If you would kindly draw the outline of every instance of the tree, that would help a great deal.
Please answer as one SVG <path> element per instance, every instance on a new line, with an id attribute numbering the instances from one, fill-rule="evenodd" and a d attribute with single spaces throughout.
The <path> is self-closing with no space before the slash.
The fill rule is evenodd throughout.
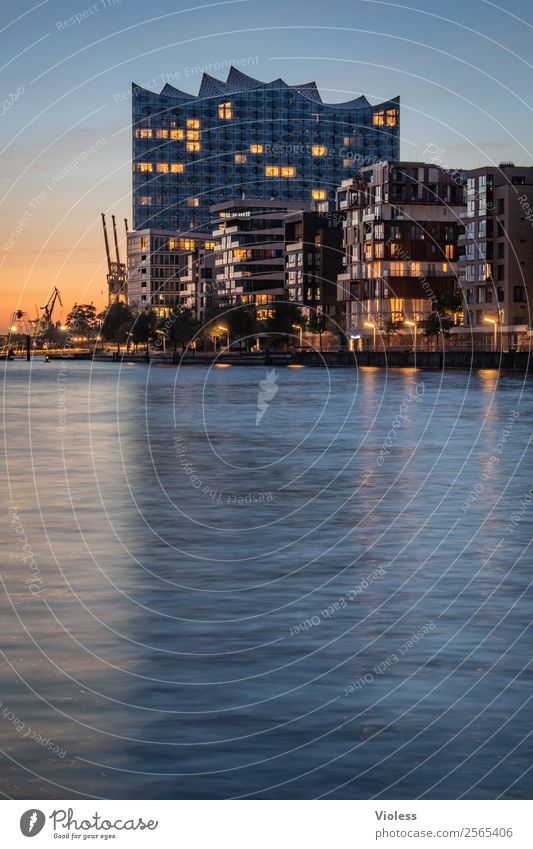
<path id="1" fill-rule="evenodd" d="M 380 328 L 384 333 L 386 337 L 386 344 L 389 349 L 391 342 L 391 336 L 397 332 L 400 329 L 404 327 L 403 321 L 398 320 L 394 320 L 388 316 L 386 318 L 380 326 Z"/>
<path id="2" fill-rule="evenodd" d="M 115 302 L 109 306 L 109 308 L 101 313 L 98 317 L 101 323 L 100 335 L 105 341 L 117 343 L 117 352 L 120 353 L 120 344 L 125 342 L 128 334 L 132 327 L 133 319 L 133 314 L 129 306 L 121 302 Z"/>
<path id="3" fill-rule="evenodd" d="M 255 307 L 246 305 L 240 305 L 226 313 L 224 318 L 230 332 L 231 337 L 238 340 L 240 350 L 242 340 L 244 340 L 246 348 L 248 348 L 249 338 L 257 333 L 258 324 Z"/>
<path id="4" fill-rule="evenodd" d="M 459 290 L 450 294 L 437 296 L 433 304 L 434 309 L 441 315 L 455 315 L 463 313 L 463 293 Z"/>
<path id="5" fill-rule="evenodd" d="M 169 341 L 173 343 L 174 351 L 177 351 L 178 343 L 183 351 L 197 335 L 201 326 L 190 308 L 174 308 L 168 317 L 160 320 L 159 327 Z"/>
<path id="6" fill-rule="evenodd" d="M 143 308 L 135 313 L 131 329 L 131 337 L 136 347 L 140 344 L 144 344 L 148 353 L 150 343 L 154 338 L 157 325 L 157 319 L 155 313 L 149 308 Z"/>
<path id="7" fill-rule="evenodd" d="M 453 322 L 451 318 L 442 315 L 434 309 L 421 324 L 423 332 L 426 337 L 434 337 L 438 338 L 438 334 L 442 334 L 443 339 L 450 336 L 449 329 L 453 326 Z"/>
<path id="8" fill-rule="evenodd" d="M 66 321 L 66 325 L 69 331 L 83 335 L 89 338 L 97 331 L 99 324 L 96 314 L 96 307 L 92 304 L 75 304 L 68 315 Z"/>
<path id="9" fill-rule="evenodd" d="M 129 348 L 132 340 L 131 337 L 131 319 L 128 319 L 118 326 L 116 332 L 114 341 L 116 341 L 120 352 L 120 344 L 126 344 L 128 353 L 129 353 Z"/>
<path id="10" fill-rule="evenodd" d="M 267 333 L 277 336 L 285 336 L 286 347 L 288 347 L 290 337 L 294 335 L 295 329 L 293 325 L 303 326 L 304 321 L 301 309 L 295 303 L 285 302 L 272 302 L 272 316 L 265 321 L 265 326 Z"/>
<path id="11" fill-rule="evenodd" d="M 322 352 L 322 334 L 327 330 L 328 318 L 324 313 L 311 309 L 308 317 L 306 323 L 308 330 L 313 333 L 318 333 L 319 337 L 319 348 Z"/>
<path id="12" fill-rule="evenodd" d="M 454 324 L 453 316 L 462 312 L 463 304 L 463 297 L 462 292 L 457 291 L 448 295 L 438 295 L 432 303 L 433 310 L 421 324 L 425 337 L 438 337 L 440 333 L 443 339 L 450 337 L 450 329 Z"/>

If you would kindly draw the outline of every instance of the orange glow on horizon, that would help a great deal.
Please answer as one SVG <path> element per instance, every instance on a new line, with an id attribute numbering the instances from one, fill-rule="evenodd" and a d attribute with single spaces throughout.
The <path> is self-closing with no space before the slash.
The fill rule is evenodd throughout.
<path id="1" fill-rule="evenodd" d="M 54 234 L 57 222 L 49 218 L 45 210 L 41 215 L 37 212 L 17 238 L 4 237 L 3 248 L 3 294 L 0 310 L 0 334 L 8 333 L 12 313 L 18 308 L 27 312 L 31 321 L 43 313 L 41 308 L 47 301 L 55 285 L 60 290 L 63 308 L 57 302 L 53 319 L 63 324 L 75 303 L 93 303 L 99 313 L 108 305 L 107 284 L 107 264 L 99 209 L 89 211 L 94 217 L 94 225 L 87 230 L 87 210 L 74 211 Z M 121 210 L 116 211 L 120 258 L 122 262 L 126 260 L 126 241 Z M 113 261 L 114 253 L 110 216 L 106 216 Z M 11 232 L 15 233 L 17 218 Z"/>

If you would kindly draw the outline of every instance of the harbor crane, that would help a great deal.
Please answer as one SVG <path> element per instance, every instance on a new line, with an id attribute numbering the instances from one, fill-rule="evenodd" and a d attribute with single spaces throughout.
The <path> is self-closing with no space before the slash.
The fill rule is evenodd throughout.
<path id="1" fill-rule="evenodd" d="M 41 317 L 41 321 L 44 331 L 52 327 L 53 327 L 53 315 L 56 304 L 59 301 L 60 306 L 63 306 L 59 290 L 56 286 L 55 286 L 46 304 L 40 308 L 44 311 L 44 315 Z"/>
<path id="2" fill-rule="evenodd" d="M 120 261 L 116 222 L 115 216 L 112 214 L 112 220 L 114 243 L 116 259 L 112 261 L 106 223 L 105 214 L 101 213 L 108 272 L 107 277 L 109 305 L 110 304 L 125 300 L 125 294 L 127 275 L 126 264 Z"/>

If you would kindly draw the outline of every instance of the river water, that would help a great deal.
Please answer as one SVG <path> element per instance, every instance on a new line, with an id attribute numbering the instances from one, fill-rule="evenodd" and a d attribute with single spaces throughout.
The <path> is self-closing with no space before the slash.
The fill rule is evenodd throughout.
<path id="1" fill-rule="evenodd" d="M 4 363 L 4 424 L 0 692 L 0 793 L 14 798 L 530 798 L 532 773 L 531 578 L 532 459 L 530 446 L 533 399 L 530 379 L 510 374 L 356 369 L 174 367 L 66 362 Z"/>

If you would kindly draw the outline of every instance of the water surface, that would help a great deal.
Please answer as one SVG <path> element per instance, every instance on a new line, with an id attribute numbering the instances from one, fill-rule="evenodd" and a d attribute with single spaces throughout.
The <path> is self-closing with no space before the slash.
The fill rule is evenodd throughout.
<path id="1" fill-rule="evenodd" d="M 418 798 L 526 798 L 530 796 L 531 728 L 531 424 L 533 413 L 531 383 L 520 376 L 369 369 L 278 369 L 274 377 L 262 368 L 181 368 L 116 364 L 15 362 L 5 364 L 3 388 L 5 437 L 0 680 L 0 792 L 14 798 Z M 266 381 L 269 400 L 257 425 L 259 381 Z"/>

